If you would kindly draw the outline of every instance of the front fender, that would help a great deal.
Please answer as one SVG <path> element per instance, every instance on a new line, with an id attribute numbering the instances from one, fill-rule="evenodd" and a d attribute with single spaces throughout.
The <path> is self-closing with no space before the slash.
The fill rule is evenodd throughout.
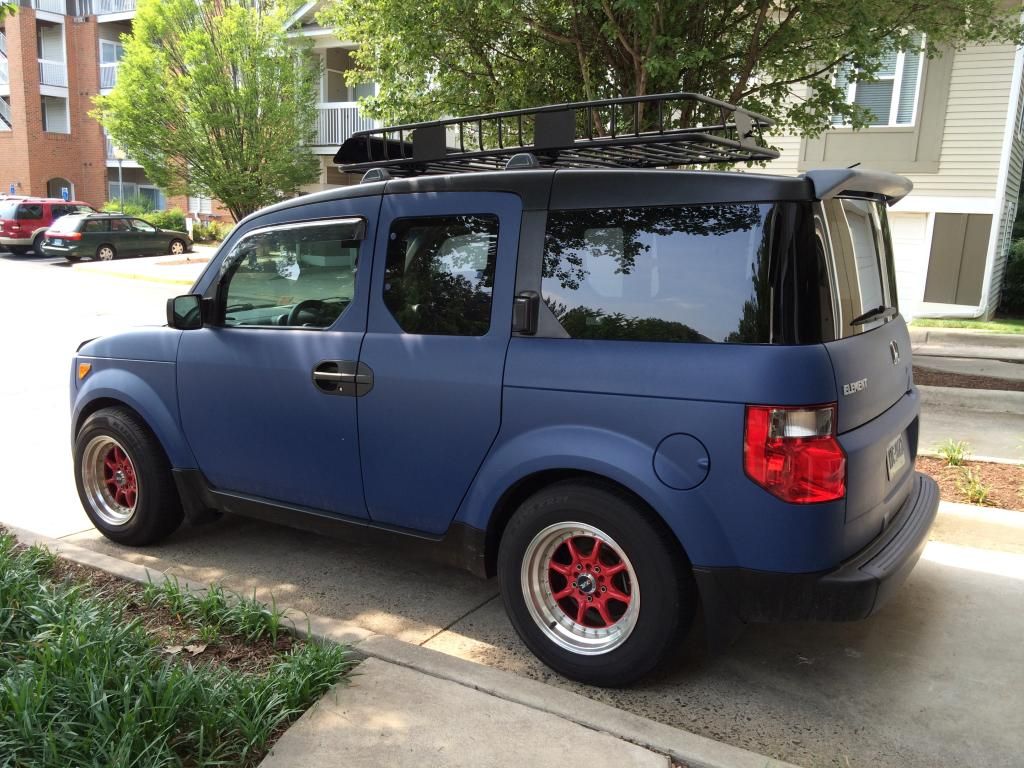
<path id="1" fill-rule="evenodd" d="M 196 468 L 196 462 L 182 432 L 177 406 L 176 383 L 176 367 L 173 363 L 79 357 L 77 361 L 91 362 L 93 369 L 79 385 L 74 400 L 72 414 L 73 441 L 82 415 L 92 404 L 101 399 L 121 402 L 136 411 L 154 433 L 164 450 L 172 467 L 179 469 Z"/>
<path id="2" fill-rule="evenodd" d="M 536 473 L 551 470 L 565 470 L 587 472 L 607 478 L 630 490 L 649 505 L 675 533 L 693 563 L 721 558 L 723 551 L 731 552 L 731 547 L 717 520 L 698 493 L 671 489 L 660 482 L 654 472 L 652 447 L 628 435 L 583 425 L 540 426 L 502 441 L 500 437 L 478 473 L 456 516 L 456 521 L 484 530 L 504 493 L 520 481 Z"/>

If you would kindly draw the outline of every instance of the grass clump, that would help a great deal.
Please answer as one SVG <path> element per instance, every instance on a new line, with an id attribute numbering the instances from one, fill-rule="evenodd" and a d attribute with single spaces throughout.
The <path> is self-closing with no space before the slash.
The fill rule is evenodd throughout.
<path id="1" fill-rule="evenodd" d="M 971 454 L 970 444 L 965 441 L 955 441 L 951 439 L 947 439 L 937 450 L 938 455 L 945 461 L 947 466 L 963 466 Z"/>
<path id="2" fill-rule="evenodd" d="M 960 477 L 956 483 L 960 491 L 966 496 L 970 503 L 981 505 L 985 504 L 990 491 L 988 487 L 975 472 L 965 467 Z"/>
<path id="3" fill-rule="evenodd" d="M 965 319 L 915 318 L 910 325 L 920 327 L 951 328 L 960 328 L 1007 334 L 1024 334 L 1024 318 L 1016 318 L 1007 317 L 989 321 Z"/>
<path id="4" fill-rule="evenodd" d="M 211 664 L 194 666 L 166 656 L 139 617 L 128 616 L 128 596 L 114 592 L 96 593 L 90 585 L 54 579 L 55 556 L 42 549 L 20 549 L 11 536 L 0 530 L 0 757 L 0 764 L 18 766 L 248 766 L 256 764 L 280 729 L 311 704 L 354 665 L 348 651 L 341 647 L 305 643 L 275 657 L 269 667 L 257 674 Z M 193 601 L 182 588 L 178 606 L 193 613 L 199 632 L 218 633 L 244 627 L 261 638 L 281 631 L 281 611 L 231 605 L 220 589 L 214 588 Z M 174 590 L 150 585 L 142 593 L 171 596 Z"/>

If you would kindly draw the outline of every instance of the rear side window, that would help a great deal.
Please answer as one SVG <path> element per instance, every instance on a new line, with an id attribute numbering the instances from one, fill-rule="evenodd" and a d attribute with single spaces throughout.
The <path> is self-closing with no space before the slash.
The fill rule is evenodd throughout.
<path id="1" fill-rule="evenodd" d="M 736 203 L 644 208 L 553 211 L 549 215 L 543 263 L 542 299 L 570 338 L 637 341 L 759 343 L 810 343 L 819 341 L 832 318 L 818 305 L 827 293 L 820 257 L 814 253 L 809 227 L 810 206 L 796 204 Z"/>
<path id="2" fill-rule="evenodd" d="M 97 232 L 103 232 L 107 231 L 107 220 L 101 219 L 86 219 L 83 231 L 92 233 Z"/>
<path id="3" fill-rule="evenodd" d="M 402 219 L 392 225 L 387 254 L 383 301 L 405 333 L 465 336 L 483 336 L 489 331 L 498 236 L 498 218 L 490 215 L 456 215 Z"/>
<path id="4" fill-rule="evenodd" d="M 80 216 L 74 215 L 67 215 L 56 218 L 48 230 L 56 232 L 72 232 L 77 231 L 79 224 L 82 220 Z"/>
<path id="5" fill-rule="evenodd" d="M 41 219 L 43 215 L 43 206 L 40 204 L 22 204 L 17 207 L 15 218 L 21 220 L 34 220 Z"/>
<path id="6" fill-rule="evenodd" d="M 888 321 L 883 312 L 875 311 L 875 319 L 854 322 L 876 310 L 897 309 L 896 280 L 886 213 L 883 203 L 869 199 L 839 198 L 822 202 L 816 223 L 817 237 L 823 241 L 821 247 L 830 254 L 830 266 L 833 276 L 836 317 L 836 338 L 843 338 L 873 329 Z"/>

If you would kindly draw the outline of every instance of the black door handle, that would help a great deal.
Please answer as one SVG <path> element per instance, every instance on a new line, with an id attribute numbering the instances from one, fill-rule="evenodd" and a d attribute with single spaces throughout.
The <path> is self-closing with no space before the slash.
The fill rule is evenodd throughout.
<path id="1" fill-rule="evenodd" d="M 315 386 L 323 393 L 344 396 L 359 397 L 369 393 L 373 386 L 373 371 L 364 363 L 353 361 L 335 360 L 321 361 L 313 370 L 312 379 Z"/>

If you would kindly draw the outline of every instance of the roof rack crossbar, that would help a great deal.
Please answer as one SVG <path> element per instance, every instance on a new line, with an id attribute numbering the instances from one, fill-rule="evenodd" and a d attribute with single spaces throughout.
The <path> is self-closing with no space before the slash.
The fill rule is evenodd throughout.
<path id="1" fill-rule="evenodd" d="M 639 168 L 762 161 L 777 158 L 779 153 L 765 145 L 763 132 L 775 124 L 770 118 L 721 101 L 693 93 L 671 93 L 545 106 L 365 130 L 356 133 L 340 147 L 334 159 L 344 172 L 357 172 L 384 167 L 394 176 L 409 176 L 427 173 L 453 173 L 501 169 L 513 154 L 534 154 L 540 167 L 572 167 Z"/>

